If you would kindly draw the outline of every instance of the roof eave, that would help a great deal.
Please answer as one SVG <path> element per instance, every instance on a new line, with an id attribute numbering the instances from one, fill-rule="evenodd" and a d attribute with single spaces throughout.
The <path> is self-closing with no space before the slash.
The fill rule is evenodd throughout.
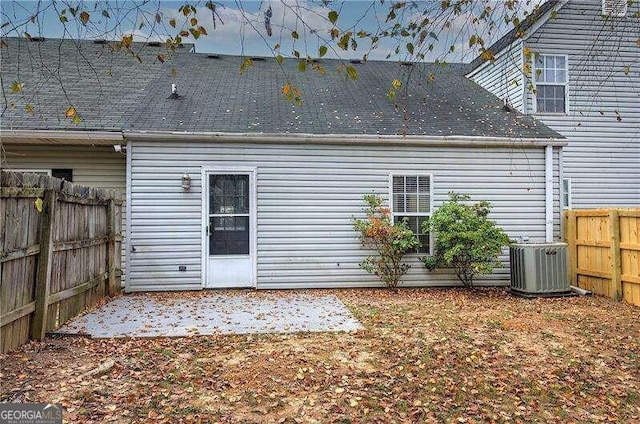
<path id="1" fill-rule="evenodd" d="M 71 145 L 110 146 L 123 143 L 124 139 L 121 131 L 80 131 L 58 130 L 6 130 L 2 129 L 0 132 L 0 138 L 3 144 L 44 145 Z"/>
<path id="2" fill-rule="evenodd" d="M 402 135 L 335 134 L 273 133 L 232 133 L 210 132 L 182 132 L 160 131 L 124 131 L 123 135 L 125 139 L 133 141 L 156 141 L 160 142 L 175 141 L 204 142 L 240 142 L 278 144 L 306 144 L 310 143 L 321 144 L 348 145 L 391 145 L 414 146 L 507 147 L 556 146 L 561 147 L 569 144 L 564 137 L 536 138 L 473 136 Z"/>

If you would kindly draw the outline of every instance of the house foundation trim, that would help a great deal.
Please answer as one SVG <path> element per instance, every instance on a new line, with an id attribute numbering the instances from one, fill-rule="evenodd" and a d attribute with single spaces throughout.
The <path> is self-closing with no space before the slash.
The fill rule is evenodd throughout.
<path id="1" fill-rule="evenodd" d="M 123 131 L 124 139 L 135 141 L 154 141 L 213 142 L 243 142 L 273 144 L 305 144 L 309 143 L 324 144 L 379 145 L 426 146 L 444 146 L 505 147 L 537 147 L 554 146 L 559 147 L 567 145 L 567 140 L 563 138 L 518 138 L 471 136 L 435 136 L 395 135 L 329 134 L 300 134 L 240 133 L 194 132 L 158 132 L 136 131 Z"/>

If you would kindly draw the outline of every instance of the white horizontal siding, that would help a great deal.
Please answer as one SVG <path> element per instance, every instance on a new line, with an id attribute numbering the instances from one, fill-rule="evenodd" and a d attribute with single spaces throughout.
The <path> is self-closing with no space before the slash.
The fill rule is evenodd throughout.
<path id="1" fill-rule="evenodd" d="M 510 104 L 518 111 L 523 112 L 523 83 L 524 79 L 522 67 L 522 40 L 517 40 L 499 53 L 493 62 L 488 61 L 469 74 L 469 78 L 502 100 L 506 100 Z"/>
<path id="2" fill-rule="evenodd" d="M 363 217 L 363 194 L 374 192 L 387 197 L 389 172 L 429 173 L 434 175 L 434 205 L 439 206 L 452 190 L 471 194 L 475 200 L 487 199 L 495 205 L 492 217 L 514 237 L 528 236 L 533 240 L 545 240 L 544 148 L 477 148 L 338 146 L 316 145 L 295 146 L 210 143 L 150 142 L 132 141 L 131 206 L 131 261 L 129 290 L 158 290 L 199 289 L 201 285 L 202 190 L 200 176 L 202 167 L 257 167 L 257 279 L 259 288 L 339 287 L 378 286 L 376 279 L 358 268 L 366 253 L 359 245 L 352 224 L 353 217 Z M 414 266 L 405 280 L 407 285 L 450 285 L 456 283 L 454 275 L 445 271 L 427 272 L 415 255 L 410 261 Z M 486 284 L 503 284 L 508 282 L 508 272 L 501 268 L 495 275 L 481 279 Z M 180 177 L 186 171 L 192 176 L 192 189 L 188 192 L 182 191 Z M 187 271 L 178 271 L 179 265 L 186 265 Z M 554 166 L 558 177 L 557 152 Z"/>
<path id="3" fill-rule="evenodd" d="M 569 59 L 569 115 L 552 115 L 536 114 L 536 118 L 567 137 L 569 144 L 564 150 L 564 177 L 572 179 L 572 200 L 574 208 L 590 208 L 611 206 L 630 207 L 640 207 L 640 51 L 636 42 L 640 36 L 640 19 L 632 15 L 640 11 L 640 5 L 637 1 L 630 7 L 626 18 L 602 18 L 601 0 L 575 1 L 571 0 L 562 8 L 555 19 L 549 19 L 526 43 L 533 53 L 548 54 L 567 54 Z M 528 109 L 533 110 L 533 94 L 528 91 L 527 98 Z M 631 67 L 627 75 L 623 70 L 626 66 Z M 616 110 L 620 115 L 621 121 L 617 120 Z"/>
<path id="4" fill-rule="evenodd" d="M 80 185 L 105 189 L 114 190 L 119 198 L 125 202 L 125 189 L 126 171 L 125 166 L 126 158 L 124 154 L 115 152 L 113 148 L 109 147 L 55 146 L 29 145 L 4 145 L 2 169 L 40 169 L 44 170 L 59 169 L 72 169 L 73 175 L 73 182 Z M 126 231 L 126 206 L 123 202 L 121 234 L 123 238 L 122 249 L 121 268 L 125 271 Z M 124 271 L 122 278 L 124 285 L 124 275 Z"/>

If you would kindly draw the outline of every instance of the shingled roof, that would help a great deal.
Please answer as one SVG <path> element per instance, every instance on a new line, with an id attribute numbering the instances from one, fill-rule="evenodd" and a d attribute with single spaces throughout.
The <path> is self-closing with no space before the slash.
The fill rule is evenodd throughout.
<path id="1" fill-rule="evenodd" d="M 141 56 L 141 63 L 102 44 L 53 40 L 35 43 L 10 38 L 2 51 L 3 88 L 7 101 L 3 100 L 2 129 L 109 130 L 292 134 L 358 134 L 508 137 L 513 138 L 562 138 L 559 134 L 531 118 L 506 109 L 500 100 L 464 76 L 465 65 L 407 64 L 384 61 L 372 61 L 354 64 L 337 60 L 320 60 L 320 65 L 328 71 L 324 76 L 309 66 L 304 74 L 297 70 L 298 61 L 287 59 L 280 65 L 273 57 L 256 60 L 241 76 L 239 71 L 243 58 L 190 53 L 185 49 L 165 58 L 165 64 L 157 60 L 159 46 L 134 46 Z M 280 90 L 286 82 L 302 90 L 302 106 L 287 102 Z M 83 120 L 77 126 L 63 113 L 73 103 Z M 359 78 L 352 80 L 335 70 L 344 64 L 355 67 Z M 393 102 L 389 99 L 388 93 L 394 78 L 404 82 Z M 12 80 L 24 83 L 23 91 L 16 94 L 11 93 Z M 35 114 L 25 112 L 25 102 L 31 102 Z M 170 96 L 171 84 L 177 84 L 178 96 Z M 28 59 L 35 54 L 38 60 Z"/>
<path id="2" fill-rule="evenodd" d="M 161 74 L 170 72 L 170 63 L 161 63 L 156 56 L 167 49 L 163 46 L 144 43 L 134 43 L 132 50 L 140 57 L 141 63 L 123 50 L 115 51 L 113 43 L 103 41 L 47 39 L 29 42 L 23 38 L 4 38 L 6 45 L 0 51 L 3 95 L 0 100 L 2 129 L 36 129 L 105 130 L 121 131 L 136 111 L 138 100 Z M 64 114 L 71 104 L 83 120 L 78 126 Z M 171 63 L 175 57 L 188 52 L 192 46 L 187 44 L 166 58 Z M 11 88 L 14 82 L 23 84 L 21 91 L 15 94 Z M 33 109 L 33 114 L 28 113 L 25 108 L 29 104 Z"/>

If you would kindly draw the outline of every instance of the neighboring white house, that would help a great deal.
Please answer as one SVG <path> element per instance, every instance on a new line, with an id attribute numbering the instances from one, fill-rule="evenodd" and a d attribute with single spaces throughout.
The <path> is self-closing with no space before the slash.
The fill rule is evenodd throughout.
<path id="1" fill-rule="evenodd" d="M 47 169 L 70 166 L 75 182 L 126 184 L 126 288 L 130 291 L 159 290 L 188 290 L 215 287 L 291 288 L 379 286 L 378 280 L 358 267 L 367 252 L 361 248 L 353 228 L 353 218 L 363 216 L 363 195 L 375 192 L 389 201 L 395 219 L 407 217 L 415 230 L 446 199 L 450 190 L 470 194 L 474 200 L 488 200 L 494 204 L 492 216 L 515 240 L 548 241 L 560 238 L 560 150 L 567 140 L 538 121 L 503 107 L 502 101 L 465 77 L 463 65 L 403 64 L 391 62 L 353 63 L 360 75 L 354 82 L 337 73 L 297 72 L 297 61 L 285 60 L 282 66 L 273 58 L 260 59 L 242 76 L 238 75 L 241 57 L 181 53 L 172 58 L 175 76 L 155 63 L 108 59 L 111 75 L 141 75 L 133 81 L 106 78 L 102 101 L 92 90 L 92 75 L 79 74 L 67 93 L 84 119 L 77 126 L 64 116 L 65 98 L 50 94 L 42 99 L 42 118 L 27 115 L 21 95 L 9 96 L 13 106 L 3 116 L 1 132 L 5 156 L 3 166 L 18 169 Z M 420 234 L 424 247 L 408 258 L 414 267 L 404 281 L 407 286 L 457 285 L 454 274 L 445 270 L 428 272 L 418 259 L 432 251 L 433 241 L 429 234 Z M 4 81 L 15 81 L 11 53 L 25 40 L 10 40 L 2 53 Z M 302 106 L 287 102 L 279 92 L 286 81 L 303 90 Z M 508 284 L 507 268 L 481 279 L 482 284 Z M 392 103 L 387 95 L 392 80 L 401 79 L 407 89 Z M 42 69 L 20 74 L 28 91 L 41 80 Z M 435 81 L 426 85 L 409 84 L 409 76 L 436 73 Z M 333 70 L 342 62 L 324 59 L 319 64 Z M 47 40 L 38 45 L 39 51 L 61 44 Z M 65 72 L 72 72 L 78 65 L 69 56 Z M 87 42 L 86 55 L 102 48 Z M 120 144 L 125 155 L 114 150 Z"/>
<path id="2" fill-rule="evenodd" d="M 566 137 L 569 143 L 562 151 L 563 179 L 563 207 L 588 208 L 612 206 L 621 207 L 639 207 L 640 201 L 640 3 L 623 0 L 579 0 L 561 1 L 553 0 L 545 3 L 517 28 L 507 34 L 489 48 L 496 58 L 492 63 L 479 58 L 473 61 L 468 77 L 527 115 L 531 115 Z"/>

